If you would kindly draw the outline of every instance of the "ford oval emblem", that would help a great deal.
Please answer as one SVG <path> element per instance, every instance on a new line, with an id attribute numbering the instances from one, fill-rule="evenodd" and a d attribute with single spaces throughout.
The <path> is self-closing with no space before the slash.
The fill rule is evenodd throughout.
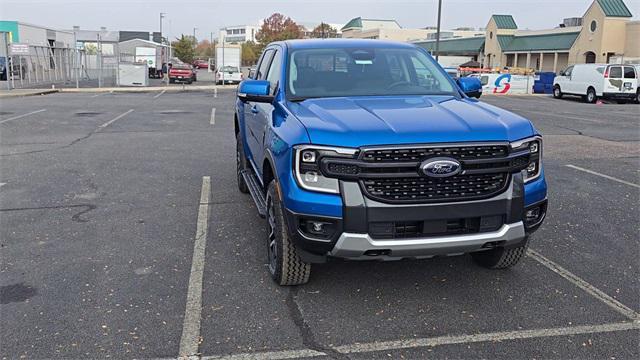
<path id="1" fill-rule="evenodd" d="M 425 176 L 434 177 L 438 178 L 454 176 L 460 172 L 462 168 L 460 163 L 456 160 L 452 158 L 433 158 L 425 161 L 419 166 Z"/>

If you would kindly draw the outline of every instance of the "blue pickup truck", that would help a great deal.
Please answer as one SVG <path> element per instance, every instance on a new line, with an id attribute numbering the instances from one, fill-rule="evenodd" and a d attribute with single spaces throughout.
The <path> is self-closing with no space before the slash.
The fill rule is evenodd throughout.
<path id="1" fill-rule="evenodd" d="M 451 79 L 426 51 L 409 44 L 374 40 L 320 40 L 295 40 L 272 43 L 265 48 L 253 77 L 242 82 L 238 88 L 234 122 L 235 126 L 238 187 L 241 192 L 251 194 L 260 215 L 267 219 L 266 249 L 269 273 L 279 285 L 298 285 L 308 282 L 312 263 L 321 263 L 331 259 L 380 260 L 418 259 L 469 253 L 478 265 L 499 270 L 513 266 L 525 255 L 529 237 L 543 222 L 547 207 L 547 190 L 542 163 L 542 138 L 529 120 L 469 97 L 479 90 L 476 79 Z"/>

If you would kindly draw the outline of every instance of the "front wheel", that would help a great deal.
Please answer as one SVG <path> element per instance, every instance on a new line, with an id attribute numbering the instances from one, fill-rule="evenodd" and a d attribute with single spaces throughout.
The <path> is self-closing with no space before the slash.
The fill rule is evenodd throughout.
<path id="1" fill-rule="evenodd" d="M 287 228 L 283 214 L 283 210 L 277 189 L 277 184 L 274 179 L 269 185 L 266 199 L 268 227 L 267 249 L 268 259 L 268 269 L 270 274 L 274 281 L 280 285 L 299 285 L 307 283 L 309 279 L 311 271 L 311 264 L 305 262 L 298 256 L 296 248 L 288 234 Z"/>
<path id="2" fill-rule="evenodd" d="M 561 89 L 559 86 L 555 86 L 553 89 L 553 97 L 556 99 L 561 99 L 563 96 Z"/>
<path id="3" fill-rule="evenodd" d="M 491 269 L 506 269 L 514 266 L 526 255 L 527 245 L 507 249 L 503 248 L 498 248 L 472 253 L 471 254 L 474 261 L 481 266 Z"/>
<path id="4" fill-rule="evenodd" d="M 640 104 L 640 89 L 638 89 L 636 94 L 635 101 L 636 104 Z"/>

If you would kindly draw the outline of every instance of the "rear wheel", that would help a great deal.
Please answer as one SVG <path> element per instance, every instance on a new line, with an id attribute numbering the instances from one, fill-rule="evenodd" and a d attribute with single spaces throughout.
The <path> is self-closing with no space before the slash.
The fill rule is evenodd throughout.
<path id="1" fill-rule="evenodd" d="M 274 179 L 269 185 L 267 193 L 266 203 L 267 207 L 268 233 L 267 243 L 268 247 L 268 267 L 270 274 L 274 281 L 280 285 L 299 285 L 307 283 L 309 279 L 311 271 L 311 264 L 303 262 L 298 255 L 296 249 L 289 236 L 283 213 L 281 202 L 278 194 L 276 181 Z"/>
<path id="2" fill-rule="evenodd" d="M 248 187 L 242 175 L 242 171 L 248 168 L 247 165 L 247 160 L 245 155 L 240 132 L 238 132 L 236 136 L 237 140 L 236 145 L 236 151 L 237 173 L 237 182 L 239 191 L 243 193 L 248 193 L 249 191 Z"/>
<path id="3" fill-rule="evenodd" d="M 506 249 L 504 248 L 497 248 L 490 250 L 472 253 L 471 254 L 474 261 L 481 266 L 491 269 L 506 269 L 514 266 L 526 255 L 527 245 L 519 247 Z"/>
<path id="4" fill-rule="evenodd" d="M 595 90 L 595 89 L 591 88 L 588 88 L 585 100 L 588 103 L 595 103 L 597 100 L 597 96 Z"/>
<path id="5" fill-rule="evenodd" d="M 553 97 L 557 99 L 561 99 L 563 96 L 562 92 L 560 87 L 556 85 L 553 89 Z"/>
<path id="6" fill-rule="evenodd" d="M 635 101 L 636 104 L 640 104 L 640 89 L 638 89 L 636 94 Z"/>

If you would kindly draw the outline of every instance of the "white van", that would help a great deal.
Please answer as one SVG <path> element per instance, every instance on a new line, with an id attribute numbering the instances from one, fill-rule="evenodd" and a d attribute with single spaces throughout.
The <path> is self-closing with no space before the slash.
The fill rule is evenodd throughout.
<path id="1" fill-rule="evenodd" d="M 565 95 L 575 95 L 582 96 L 586 102 L 593 103 L 599 98 L 619 100 L 617 102 L 624 102 L 637 100 L 638 96 L 638 78 L 636 68 L 632 65 L 610 64 L 576 64 L 569 67 L 562 72 L 554 79 L 553 96 L 558 99 Z"/>

